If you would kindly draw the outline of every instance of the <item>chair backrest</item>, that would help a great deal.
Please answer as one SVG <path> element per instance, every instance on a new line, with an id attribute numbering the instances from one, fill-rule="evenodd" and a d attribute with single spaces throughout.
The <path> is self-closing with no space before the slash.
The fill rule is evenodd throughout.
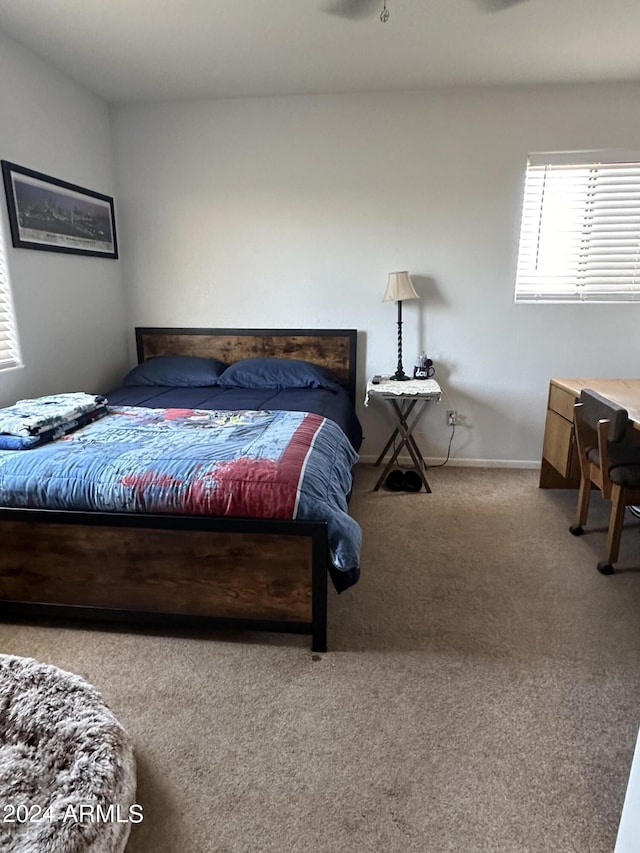
<path id="1" fill-rule="evenodd" d="M 622 441 L 626 435 L 629 421 L 628 416 L 628 411 L 607 398 L 590 389 L 583 389 L 579 401 L 582 405 L 581 410 L 582 422 L 596 431 L 600 420 L 609 420 L 608 442 L 614 443 Z"/>

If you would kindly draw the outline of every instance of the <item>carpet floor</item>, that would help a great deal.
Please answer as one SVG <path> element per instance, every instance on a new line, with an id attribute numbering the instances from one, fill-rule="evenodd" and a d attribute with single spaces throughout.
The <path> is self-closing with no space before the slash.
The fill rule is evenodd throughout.
<path id="1" fill-rule="evenodd" d="M 608 505 L 595 493 L 588 531 L 581 539 L 569 535 L 577 497 L 575 492 L 538 490 L 536 471 L 446 468 L 430 470 L 431 495 L 371 491 L 378 470 L 363 464 L 357 470 L 352 512 L 364 529 L 361 583 L 329 601 L 329 653 L 312 657 L 307 637 L 252 633 L 227 634 L 96 627 L 49 622 L 0 624 L 0 652 L 33 657 L 77 673 L 95 685 L 133 739 L 138 766 L 138 799 L 145 819 L 132 828 L 127 853 L 471 853 L 610 853 L 613 848 L 640 719 L 640 521 L 628 514 L 617 574 L 604 578 L 594 568 L 604 553 Z"/>

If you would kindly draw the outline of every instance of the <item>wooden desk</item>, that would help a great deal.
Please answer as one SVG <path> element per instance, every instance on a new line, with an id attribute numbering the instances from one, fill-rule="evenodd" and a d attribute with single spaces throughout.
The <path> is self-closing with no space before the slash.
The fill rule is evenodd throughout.
<path id="1" fill-rule="evenodd" d="M 590 388 L 626 408 L 640 441 L 640 379 L 564 378 L 555 378 L 550 381 L 539 485 L 542 488 L 578 488 L 580 479 L 579 467 L 573 432 L 573 408 L 583 388 Z"/>

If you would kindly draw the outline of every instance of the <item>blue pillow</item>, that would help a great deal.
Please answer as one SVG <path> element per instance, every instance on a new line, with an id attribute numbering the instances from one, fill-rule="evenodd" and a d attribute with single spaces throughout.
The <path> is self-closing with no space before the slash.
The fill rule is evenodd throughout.
<path id="1" fill-rule="evenodd" d="M 339 385 L 334 375 L 328 369 L 303 360 L 280 358 L 248 358 L 236 362 L 227 368 L 220 377 L 219 385 L 225 387 L 248 388 L 261 388 L 281 390 L 295 388 L 324 388 L 335 390 Z"/>
<path id="2" fill-rule="evenodd" d="M 131 370 L 123 380 L 123 386 L 142 386 L 195 387 L 216 386 L 219 382 L 219 377 L 226 368 L 226 364 L 215 359 L 191 356 L 158 356 L 146 360 Z"/>

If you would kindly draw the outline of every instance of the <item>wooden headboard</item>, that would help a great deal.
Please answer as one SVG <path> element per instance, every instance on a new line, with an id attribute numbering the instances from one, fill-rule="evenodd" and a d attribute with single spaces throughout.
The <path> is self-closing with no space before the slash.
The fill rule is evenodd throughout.
<path id="1" fill-rule="evenodd" d="M 261 357 L 295 358 L 321 365 L 331 370 L 339 381 L 349 392 L 351 398 L 355 403 L 356 385 L 356 363 L 357 329 L 240 329 L 135 327 L 138 363 L 155 356 L 184 355 L 215 358 L 229 364 L 244 358 Z"/>

